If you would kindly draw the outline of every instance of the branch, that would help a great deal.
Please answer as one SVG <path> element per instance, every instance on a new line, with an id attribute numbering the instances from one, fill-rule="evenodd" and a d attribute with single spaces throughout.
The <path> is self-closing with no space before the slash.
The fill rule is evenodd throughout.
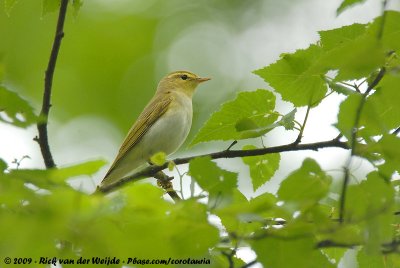
<path id="1" fill-rule="evenodd" d="M 330 240 L 323 240 L 319 242 L 318 242 L 316 246 L 314 246 L 318 249 L 325 248 L 330 248 L 334 247 L 339 248 L 349 248 L 349 249 L 353 248 L 357 246 L 363 246 L 362 244 L 348 243 L 343 243 L 337 242 Z M 387 254 L 399 252 L 400 245 L 400 241 L 397 239 L 393 239 L 392 241 L 385 243 L 381 244 L 381 253 L 383 254 Z"/>
<path id="2" fill-rule="evenodd" d="M 397 136 L 400 132 L 400 127 L 398 127 L 398 128 L 394 130 L 391 134 Z"/>
<path id="3" fill-rule="evenodd" d="M 386 19 L 386 15 L 387 13 L 385 12 L 387 5 L 388 0 L 383 0 L 382 5 L 382 14 L 381 23 L 378 31 L 377 38 L 379 40 L 381 40 L 383 35 L 384 27 Z"/>
<path id="4" fill-rule="evenodd" d="M 58 54 L 62 39 L 64 35 L 63 29 L 68 5 L 68 0 L 61 0 L 56 30 L 52 48 L 47 68 L 45 72 L 44 92 L 43 97 L 42 108 L 40 113 L 41 121 L 37 125 L 39 135 L 37 139 L 35 139 L 39 144 L 46 168 L 52 168 L 56 166 L 53 159 L 50 149 L 48 141 L 47 127 L 49 111 L 51 106 L 50 102 L 51 96 L 52 84 L 54 72 Z"/>
<path id="5" fill-rule="evenodd" d="M 381 80 L 384 76 L 386 71 L 385 67 L 382 67 L 372 83 L 368 86 L 367 90 L 363 93 L 362 97 L 356 111 L 354 124 L 353 126 L 350 143 L 350 147 L 351 153 L 347 161 L 345 168 L 344 167 L 345 173 L 342 188 L 340 199 L 339 218 L 339 222 L 343 223 L 344 219 L 345 207 L 347 187 L 349 182 L 350 174 L 350 167 L 352 159 L 355 154 L 355 148 L 357 144 L 357 137 L 361 116 L 361 114 L 365 104 L 367 98 L 372 89 L 378 85 Z"/>
<path id="6" fill-rule="evenodd" d="M 382 253 L 384 254 L 388 254 L 392 253 L 399 252 L 400 248 L 400 240 L 398 239 L 393 239 L 391 242 L 383 244 L 382 247 Z"/>
<path id="7" fill-rule="evenodd" d="M 176 202 L 181 201 L 181 199 L 174 189 L 171 181 L 174 178 L 172 177 L 168 177 L 164 172 L 160 171 L 153 175 L 153 177 L 157 179 L 157 184 L 164 189 L 171 198 Z"/>
<path id="8" fill-rule="evenodd" d="M 358 246 L 358 244 L 350 243 L 343 243 L 337 242 L 330 240 L 322 240 L 316 244 L 315 248 L 319 249 L 324 248 L 330 248 L 334 247 L 343 248 L 353 248 L 356 246 Z"/>
<path id="9" fill-rule="evenodd" d="M 224 252 L 226 251 L 221 251 L 221 254 L 225 256 L 227 259 L 229 264 L 229 268 L 234 268 L 234 260 L 233 260 L 235 253 L 236 255 L 236 250 L 234 249 L 229 253 Z"/>
<path id="10" fill-rule="evenodd" d="M 257 259 L 256 259 L 252 261 L 251 261 L 248 263 L 242 266 L 241 268 L 248 268 L 258 263 Z"/>
<path id="11" fill-rule="evenodd" d="M 333 147 L 347 149 L 349 148 L 346 142 L 342 142 L 336 138 L 332 140 L 306 144 L 290 144 L 266 148 L 255 149 L 249 150 L 225 150 L 213 153 L 176 159 L 172 160 L 176 165 L 185 164 L 196 158 L 205 157 L 210 157 L 211 159 L 232 158 L 251 156 L 255 156 L 276 153 L 287 152 L 291 151 L 314 150 L 325 148 Z M 158 172 L 163 170 L 168 167 L 168 163 L 163 164 L 165 165 L 159 166 L 150 166 L 130 176 L 122 178 L 122 179 L 112 184 L 103 187 L 99 187 L 98 191 L 105 193 L 113 191 L 121 187 L 127 183 L 140 180 L 147 177 L 153 177 Z"/>
<path id="12" fill-rule="evenodd" d="M 285 236 L 279 235 L 275 233 L 271 233 L 265 232 L 265 233 L 254 235 L 247 237 L 241 238 L 247 240 L 258 240 L 263 239 L 274 238 L 279 239 L 283 241 L 292 241 L 300 239 L 309 238 L 315 236 L 312 234 L 298 234 L 291 236 Z M 351 243 L 337 242 L 333 240 L 327 239 L 316 242 L 314 249 L 333 248 L 346 248 L 351 249 L 358 246 L 365 246 L 362 242 L 355 243 Z M 393 240 L 389 242 L 383 243 L 381 245 L 381 254 L 388 254 L 392 253 L 399 252 L 400 246 L 400 240 L 394 237 Z"/>
<path id="13" fill-rule="evenodd" d="M 297 144 L 299 144 L 301 141 L 303 137 L 303 133 L 305 128 L 306 123 L 308 119 L 309 113 L 311 109 L 312 104 L 311 106 L 311 104 L 307 106 L 307 108 L 304 120 L 299 132 L 298 136 L 294 143 Z"/>

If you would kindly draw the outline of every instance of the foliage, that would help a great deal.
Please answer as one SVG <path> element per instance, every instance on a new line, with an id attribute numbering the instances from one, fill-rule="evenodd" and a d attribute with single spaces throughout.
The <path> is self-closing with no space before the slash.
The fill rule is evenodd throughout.
<path id="1" fill-rule="evenodd" d="M 196 136 L 191 144 L 193 145 L 202 142 L 216 140 L 224 140 L 243 139 L 261 136 L 271 130 L 275 127 L 274 123 L 278 117 L 278 113 L 274 112 L 275 104 L 275 96 L 269 91 L 259 89 L 259 90 L 252 92 L 240 92 L 235 100 L 225 103 L 218 112 L 214 113 Z"/>
<path id="2" fill-rule="evenodd" d="M 320 40 L 307 48 L 283 54 L 278 61 L 253 72 L 269 83 L 275 92 L 262 89 L 239 93 L 234 100 L 226 102 L 209 119 L 193 140 L 191 145 L 218 140 L 227 141 L 244 140 L 247 144 L 241 150 L 257 150 L 256 141 L 274 128 L 283 127 L 285 131 L 299 131 L 299 140 L 287 146 L 296 146 L 301 139 L 307 120 L 300 124 L 295 119 L 297 110 L 303 106 L 316 107 L 332 94 L 342 94 L 344 99 L 340 106 L 335 124 L 340 139 L 348 141 L 349 164 L 356 156 L 368 162 L 372 168 L 365 176 L 359 177 L 350 173 L 350 183 L 343 183 L 338 190 L 329 171 L 322 168 L 316 159 L 306 157 L 300 167 L 284 177 L 276 194 L 264 192 L 248 200 L 237 188 L 239 177 L 245 177 L 257 190 L 279 172 L 281 153 L 247 156 L 242 158 L 249 175 L 236 169 L 221 165 L 210 157 L 196 157 L 190 161 L 188 175 L 201 190 L 199 194 L 175 203 L 163 198 L 165 191 L 148 183 L 134 183 L 107 196 L 100 193 L 88 194 L 75 189 L 69 184 L 69 179 L 79 176 L 92 176 L 105 162 L 98 160 L 50 170 L 7 169 L 7 164 L 0 158 L 0 258 L 30 257 L 36 260 L 43 256 L 55 256 L 60 259 L 72 259 L 113 256 L 125 262 L 109 265 L 116 268 L 127 264 L 128 258 L 146 259 L 211 259 L 211 265 L 205 264 L 197 267 L 240 267 L 246 264 L 235 255 L 240 247 L 250 247 L 257 255 L 256 261 L 267 267 L 337 267 L 347 250 L 355 252 L 359 267 L 398 267 L 400 263 L 399 210 L 400 137 L 399 136 L 400 65 L 398 54 L 400 47 L 400 12 L 386 11 L 369 24 L 356 24 L 319 32 Z M 18 127 L 27 127 L 40 121 L 29 102 L 5 86 L 0 86 L 0 120 Z M 290 113 L 282 115 L 274 105 L 278 95 L 294 107 Z M 43 0 L 43 16 L 58 9 L 59 1 Z M 166 165 L 166 154 L 160 153 L 153 156 L 151 160 L 157 166 Z M 18 1 L 5 0 L 5 12 L 11 16 Z M 336 12 L 340 13 L 351 5 L 362 1 L 344 1 Z M 77 11 L 83 2 L 71 1 Z"/>
<path id="3" fill-rule="evenodd" d="M 39 116 L 36 116 L 31 105 L 27 101 L 20 97 L 17 93 L 13 92 L 2 86 L 0 86 L 0 121 L 11 124 L 15 126 L 22 127 L 26 127 L 30 125 L 38 122 Z"/>
<path id="4" fill-rule="evenodd" d="M 343 0 L 340 6 L 338 7 L 337 12 L 338 15 L 353 5 L 359 4 L 364 2 L 367 0 Z"/>

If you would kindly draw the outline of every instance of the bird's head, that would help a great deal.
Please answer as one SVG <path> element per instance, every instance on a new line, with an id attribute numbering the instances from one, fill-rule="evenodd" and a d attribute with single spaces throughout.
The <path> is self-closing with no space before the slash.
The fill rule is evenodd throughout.
<path id="1" fill-rule="evenodd" d="M 210 80 L 210 78 L 204 78 L 197 76 L 197 75 L 187 71 L 176 71 L 169 74 L 163 78 L 160 82 L 158 86 L 158 91 L 179 91 L 183 92 L 189 96 L 192 96 L 197 86 L 201 83 Z"/>

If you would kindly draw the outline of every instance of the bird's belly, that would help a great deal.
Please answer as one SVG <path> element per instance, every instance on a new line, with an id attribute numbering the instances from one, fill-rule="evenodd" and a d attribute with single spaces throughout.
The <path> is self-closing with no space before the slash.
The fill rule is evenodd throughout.
<path id="1" fill-rule="evenodd" d="M 180 111 L 169 113 L 164 114 L 163 120 L 159 120 L 151 127 L 143 138 L 140 142 L 140 147 L 149 149 L 143 152 L 143 158 L 147 159 L 156 153 L 161 151 L 166 153 L 168 155 L 173 153 L 182 145 L 186 138 L 189 133 L 191 125 L 192 119 L 192 115 L 191 110 L 180 109 Z"/>

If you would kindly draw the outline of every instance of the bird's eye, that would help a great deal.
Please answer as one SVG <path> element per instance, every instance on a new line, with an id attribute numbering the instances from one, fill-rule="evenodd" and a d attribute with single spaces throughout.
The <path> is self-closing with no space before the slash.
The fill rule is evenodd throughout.
<path id="1" fill-rule="evenodd" d="M 185 74 L 181 76 L 182 81 L 183 80 L 187 80 L 188 76 Z"/>

